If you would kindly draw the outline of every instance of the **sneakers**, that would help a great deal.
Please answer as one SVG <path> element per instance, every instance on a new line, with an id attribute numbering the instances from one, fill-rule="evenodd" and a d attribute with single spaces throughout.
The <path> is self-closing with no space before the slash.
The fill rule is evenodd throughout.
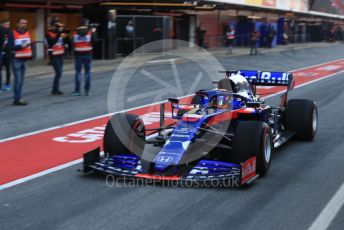
<path id="1" fill-rule="evenodd" d="M 69 95 L 71 96 L 81 96 L 80 92 L 76 91 L 74 91 L 74 92 Z"/>
<path id="2" fill-rule="evenodd" d="M 15 100 L 13 103 L 13 105 L 20 106 L 26 106 L 27 104 L 25 101 L 21 100 Z"/>
<path id="3" fill-rule="evenodd" d="M 71 96 L 81 96 L 81 93 L 77 91 L 74 91 L 74 92 L 69 95 Z M 90 96 L 91 94 L 89 92 L 85 92 L 85 96 Z"/>
<path id="4" fill-rule="evenodd" d="M 5 85 L 2 89 L 0 86 L 0 93 L 4 91 L 10 91 L 11 89 L 11 85 L 9 84 L 5 84 Z"/>
<path id="5" fill-rule="evenodd" d="M 56 91 L 52 91 L 51 94 L 54 95 L 58 95 L 56 96 L 63 95 L 63 92 L 62 92 L 58 90 Z"/>
<path id="6" fill-rule="evenodd" d="M 10 84 L 6 84 L 4 88 L 4 91 L 10 91 L 11 89 L 11 85 Z"/>

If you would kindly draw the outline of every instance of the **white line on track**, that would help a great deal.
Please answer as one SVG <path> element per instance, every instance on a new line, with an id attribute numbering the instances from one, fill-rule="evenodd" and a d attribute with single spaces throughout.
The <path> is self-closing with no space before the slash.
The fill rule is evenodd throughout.
<path id="1" fill-rule="evenodd" d="M 83 159 L 82 158 L 71 162 L 61 165 L 55 167 L 20 179 L 1 185 L 0 186 L 0 191 L 7 188 L 20 184 L 25 182 L 63 169 L 77 164 L 81 163 Z M 0 140 L 0 143 L 20 138 L 37 134 L 57 129 L 77 124 L 109 116 L 110 116 L 116 113 L 110 113 L 108 114 L 102 115 L 70 123 L 63 125 L 57 126 L 50 128 L 40 130 L 12 137 Z M 332 77 L 344 73 L 344 70 L 336 73 L 328 75 L 329 76 L 324 77 L 299 85 L 294 88 L 298 88 Z M 138 109 L 148 106 L 159 104 L 168 101 L 162 101 L 153 103 L 132 108 L 116 112 L 117 113 L 122 112 L 126 112 L 131 110 Z M 328 62 L 299 69 L 290 71 L 291 72 L 299 71 L 304 69 L 311 68 L 316 66 L 325 65 L 335 61 Z M 265 99 L 273 97 L 283 93 L 285 91 L 281 91 L 271 95 L 264 97 Z M 189 97 L 194 94 L 190 94 L 179 98 Z M 340 59 L 336 61 L 344 60 L 344 59 Z"/>
<path id="2" fill-rule="evenodd" d="M 82 162 L 82 159 L 78 159 L 55 167 L 49 169 L 23 178 L 1 185 L 0 186 L 0 191 L 7 188 L 23 183 L 36 178 L 52 173 L 68 167 L 78 164 Z"/>
<path id="3" fill-rule="evenodd" d="M 344 205 L 344 182 L 339 189 L 327 204 L 325 207 L 316 219 L 312 224 L 308 230 L 325 230 L 329 227 L 331 223 L 338 213 L 343 205 Z"/>
<path id="4" fill-rule="evenodd" d="M 160 60 L 154 60 L 147 63 L 153 64 L 156 63 L 168 62 L 177 60 L 179 59 L 162 59 Z"/>

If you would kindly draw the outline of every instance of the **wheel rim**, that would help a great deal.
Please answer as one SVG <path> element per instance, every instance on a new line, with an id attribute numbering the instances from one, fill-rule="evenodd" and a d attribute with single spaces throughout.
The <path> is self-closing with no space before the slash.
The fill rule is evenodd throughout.
<path id="1" fill-rule="evenodd" d="M 313 118 L 312 125 L 313 133 L 316 133 L 318 124 L 318 117 L 317 112 L 315 109 L 313 112 Z"/>
<path id="2" fill-rule="evenodd" d="M 270 161 L 271 155 L 271 142 L 270 135 L 266 135 L 265 137 L 264 144 L 264 154 L 266 162 L 267 163 L 271 162 Z"/>
<path id="3" fill-rule="evenodd" d="M 139 137 L 144 139 L 145 133 L 145 129 L 140 126 L 143 124 L 142 120 L 139 120 L 134 126 L 133 128 L 136 135 Z"/>

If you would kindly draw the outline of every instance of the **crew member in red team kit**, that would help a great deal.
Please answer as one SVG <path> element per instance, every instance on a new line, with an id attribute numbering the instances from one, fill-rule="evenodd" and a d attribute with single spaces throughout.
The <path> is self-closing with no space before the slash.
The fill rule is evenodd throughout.
<path id="1" fill-rule="evenodd" d="M 63 33 L 64 29 L 64 25 L 63 24 L 55 20 L 51 22 L 51 24 L 50 28 L 48 31 L 46 36 L 46 40 L 48 48 L 48 54 L 55 72 L 55 77 L 53 83 L 52 91 L 51 94 L 54 95 L 63 95 L 59 88 L 60 78 L 61 80 L 63 69 L 63 59 L 65 51 L 64 43 L 64 39 L 66 35 L 67 34 Z"/>
<path id="2" fill-rule="evenodd" d="M 13 105 L 18 105 L 20 106 L 28 104 L 22 100 L 22 88 L 24 81 L 26 69 L 26 61 L 32 58 L 32 52 L 31 43 L 32 43 L 29 31 L 27 30 L 28 20 L 23 18 L 19 18 L 17 25 L 17 29 L 13 30 L 14 40 L 13 48 L 14 52 L 13 64 L 14 82 L 14 100 Z"/>
<path id="3" fill-rule="evenodd" d="M 233 26 L 229 26 L 229 27 L 226 33 L 226 44 L 228 48 L 227 53 L 227 55 L 232 55 L 233 51 L 233 47 L 235 43 L 235 31 Z"/>
<path id="4" fill-rule="evenodd" d="M 89 96 L 90 87 L 91 79 L 91 72 L 90 74 L 91 69 L 92 55 L 93 45 L 96 41 L 95 29 L 89 27 L 89 21 L 86 17 L 81 19 L 81 24 L 76 30 L 73 36 L 74 45 L 75 61 L 75 68 L 76 72 L 75 81 L 75 91 L 70 95 L 75 96 L 80 96 L 80 89 L 82 73 L 82 68 L 84 65 L 85 73 L 85 96 Z"/>

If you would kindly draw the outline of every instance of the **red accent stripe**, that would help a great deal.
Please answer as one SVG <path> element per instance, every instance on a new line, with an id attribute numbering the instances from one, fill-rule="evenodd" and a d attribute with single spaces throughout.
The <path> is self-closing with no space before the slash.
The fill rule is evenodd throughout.
<path id="1" fill-rule="evenodd" d="M 175 181 L 180 180 L 181 177 L 179 176 L 162 176 L 158 175 L 144 174 L 136 174 L 135 177 L 148 179 L 159 180 L 164 180 Z"/>
<path id="2" fill-rule="evenodd" d="M 239 114 L 250 114 L 254 112 L 254 109 L 252 108 L 242 108 L 244 109 L 233 110 L 235 111 L 226 112 L 211 118 L 207 124 L 212 126 L 220 123 L 223 122 L 227 121 L 231 119 L 235 119 L 238 118 Z"/>

